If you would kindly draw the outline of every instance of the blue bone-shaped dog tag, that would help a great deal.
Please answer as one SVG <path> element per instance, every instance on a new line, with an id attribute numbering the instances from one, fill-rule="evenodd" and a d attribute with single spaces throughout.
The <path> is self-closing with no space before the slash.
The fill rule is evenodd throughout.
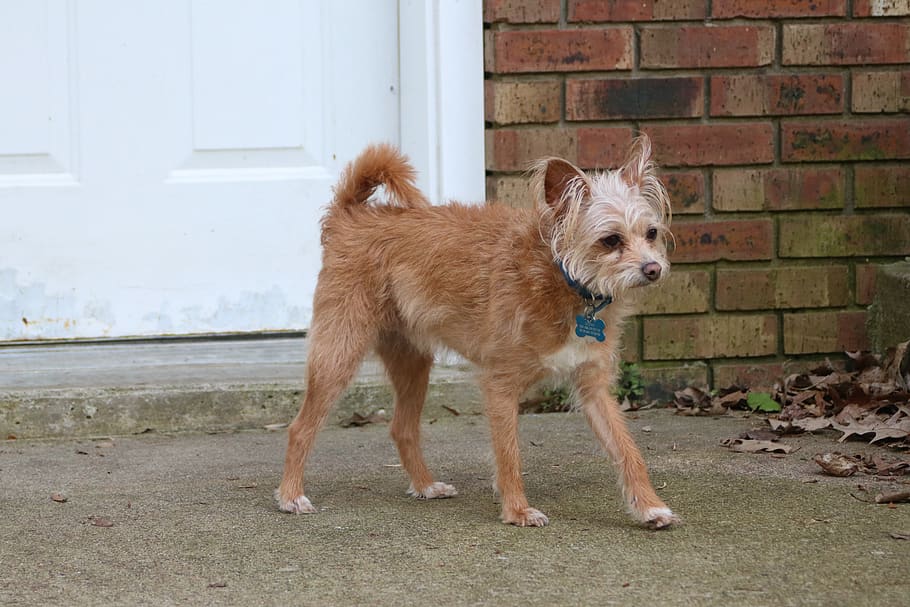
<path id="1" fill-rule="evenodd" d="M 591 315 L 590 317 L 582 314 L 576 316 L 576 325 L 575 332 L 578 337 L 592 337 L 601 342 L 605 341 L 605 336 L 604 331 L 605 325 L 604 321 Z"/>

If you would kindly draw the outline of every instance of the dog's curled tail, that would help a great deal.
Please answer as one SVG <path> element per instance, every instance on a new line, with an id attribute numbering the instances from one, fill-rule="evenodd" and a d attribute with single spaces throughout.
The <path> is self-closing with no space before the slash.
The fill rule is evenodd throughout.
<path id="1" fill-rule="evenodd" d="M 365 204 L 378 186 L 384 186 L 388 194 L 392 205 L 407 208 L 417 208 L 429 206 L 429 201 L 415 185 L 416 172 L 404 155 L 393 146 L 388 144 L 374 144 L 369 146 L 353 161 L 347 165 L 334 189 L 333 209 L 345 209 Z"/>

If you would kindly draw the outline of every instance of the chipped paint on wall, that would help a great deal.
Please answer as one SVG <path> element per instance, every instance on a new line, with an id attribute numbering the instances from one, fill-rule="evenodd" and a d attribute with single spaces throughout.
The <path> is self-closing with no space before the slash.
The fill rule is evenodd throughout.
<path id="1" fill-rule="evenodd" d="M 0 340 L 55 339 L 89 335 L 99 337 L 106 337 L 115 323 L 114 316 L 109 305 L 97 300 L 81 301 L 75 290 L 59 292 L 50 292 L 43 283 L 22 280 L 14 269 L 0 270 Z"/>
<path id="2" fill-rule="evenodd" d="M 124 296 L 116 303 L 98 298 L 84 296 L 75 288 L 58 291 L 50 289 L 41 281 L 32 281 L 12 269 L 2 269 L 0 273 L 0 341 L 13 341 L 53 339 L 92 338 L 260 331 L 299 330 L 306 328 L 312 311 L 309 306 L 294 304 L 288 294 L 276 285 L 259 292 L 243 291 L 236 294 L 212 296 L 208 302 L 181 306 L 181 298 L 170 292 L 166 298 L 150 296 L 150 290 L 124 287 L 113 291 L 113 297 Z M 129 310 L 129 317 L 115 315 L 113 309 Z M 206 301 L 195 294 L 182 301 Z"/>

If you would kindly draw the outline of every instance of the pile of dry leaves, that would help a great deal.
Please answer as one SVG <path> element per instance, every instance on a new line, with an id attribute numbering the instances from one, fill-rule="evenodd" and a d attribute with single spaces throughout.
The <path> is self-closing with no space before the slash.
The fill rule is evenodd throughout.
<path id="1" fill-rule="evenodd" d="M 873 443 L 882 442 L 896 448 L 910 448 L 910 342 L 904 342 L 880 358 L 868 353 L 849 353 L 851 371 L 842 371 L 827 363 L 806 373 L 790 375 L 774 386 L 771 392 L 754 392 L 742 387 L 734 386 L 713 394 L 691 387 L 676 393 L 674 403 L 679 413 L 691 415 L 723 414 L 729 409 L 743 409 L 772 413 L 768 420 L 772 430 L 781 433 L 816 431 L 829 428 L 841 432 L 840 441 L 857 436 Z"/>

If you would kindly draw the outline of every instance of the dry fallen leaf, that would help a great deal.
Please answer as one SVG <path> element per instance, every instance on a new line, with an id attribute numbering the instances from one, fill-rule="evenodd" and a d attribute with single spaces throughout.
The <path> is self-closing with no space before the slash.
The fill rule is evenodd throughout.
<path id="1" fill-rule="evenodd" d="M 889 504 L 910 502 L 910 491 L 899 492 L 886 494 L 880 494 L 875 497 L 875 502 L 879 504 Z"/>
<path id="2" fill-rule="evenodd" d="M 381 423 L 385 423 L 387 420 L 384 411 L 379 411 L 366 416 L 354 411 L 350 418 L 340 421 L 340 425 L 345 428 L 355 426 L 353 427 L 358 427 L 370 424 Z"/>
<path id="3" fill-rule="evenodd" d="M 832 453 L 816 454 L 812 460 L 821 467 L 825 473 L 833 476 L 842 477 L 851 476 L 862 469 L 862 459 L 854 456 L 848 456 L 835 452 Z"/>
<path id="4" fill-rule="evenodd" d="M 893 532 L 889 534 L 891 538 L 898 540 L 910 540 L 910 533 L 901 533 Z"/>
<path id="5" fill-rule="evenodd" d="M 772 431 L 760 429 L 753 429 L 739 434 L 739 438 L 744 439 L 762 441 L 776 441 L 779 439 L 779 435 Z"/>
<path id="6" fill-rule="evenodd" d="M 114 524 L 111 520 L 104 517 L 91 517 L 89 520 L 90 524 L 97 527 L 102 527 L 106 528 L 113 527 Z"/>
<path id="7" fill-rule="evenodd" d="M 60 493 L 53 493 L 50 497 L 51 500 L 58 503 L 63 503 L 67 502 L 67 498 L 63 495 Z"/>
<path id="8" fill-rule="evenodd" d="M 736 452 L 753 453 L 764 451 L 774 453 L 781 453 L 788 454 L 798 449 L 791 445 L 783 444 L 767 440 L 754 440 L 748 439 L 734 438 L 732 439 L 726 439 L 721 441 L 721 445 L 727 447 Z"/>

